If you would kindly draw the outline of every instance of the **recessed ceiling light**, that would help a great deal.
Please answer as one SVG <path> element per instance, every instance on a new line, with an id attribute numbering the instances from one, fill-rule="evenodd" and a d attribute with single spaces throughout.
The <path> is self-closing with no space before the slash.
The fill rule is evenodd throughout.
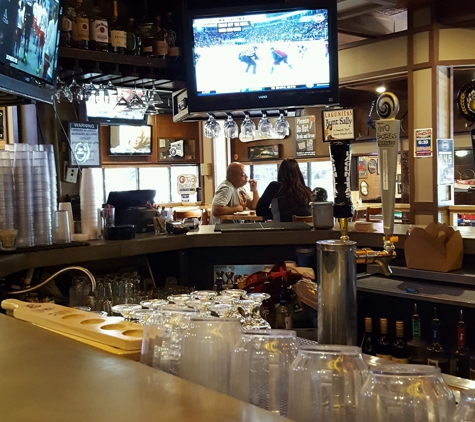
<path id="1" fill-rule="evenodd" d="M 381 94 L 382 93 L 386 91 L 386 88 L 384 86 L 380 86 L 376 88 L 376 92 Z"/>

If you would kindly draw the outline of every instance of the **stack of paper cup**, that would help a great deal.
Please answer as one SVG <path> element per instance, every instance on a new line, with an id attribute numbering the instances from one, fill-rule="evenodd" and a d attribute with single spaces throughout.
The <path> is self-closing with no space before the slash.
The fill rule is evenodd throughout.
<path id="1" fill-rule="evenodd" d="M 35 245 L 51 245 L 53 241 L 52 238 L 52 213 L 57 207 L 52 208 L 51 201 L 51 182 L 47 151 L 32 151 L 33 158 L 32 165 L 32 180 L 33 202 L 35 208 L 34 217 L 34 237 Z"/>
<path id="2" fill-rule="evenodd" d="M 98 212 L 99 202 L 97 198 L 96 186 L 95 185 L 93 169 L 88 168 L 84 168 L 81 175 L 80 194 L 81 224 L 82 233 L 87 233 L 90 239 L 98 239 Z"/>
<path id="3" fill-rule="evenodd" d="M 11 158 L 9 152 L 5 151 L 0 151 L 0 229 L 10 229 L 15 227 L 14 219 L 15 215 L 14 204 L 14 188 Z"/>
<path id="4" fill-rule="evenodd" d="M 18 233 L 16 241 L 17 246 L 30 247 L 35 246 L 34 237 L 34 219 L 33 186 L 32 163 L 33 159 L 32 152 L 28 150 L 28 145 L 24 144 L 15 144 L 15 148 L 13 154 L 13 172 L 15 188 L 16 217 L 18 228 Z"/>

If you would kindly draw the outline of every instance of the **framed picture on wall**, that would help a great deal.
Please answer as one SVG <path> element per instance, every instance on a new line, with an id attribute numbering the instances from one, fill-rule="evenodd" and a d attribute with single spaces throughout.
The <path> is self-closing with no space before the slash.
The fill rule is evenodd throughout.
<path id="1" fill-rule="evenodd" d="M 372 158 L 368 161 L 367 169 L 368 167 L 368 172 L 371 174 L 375 174 L 377 171 L 377 167 L 378 167 L 376 159 Z"/>
<path id="2" fill-rule="evenodd" d="M 364 156 L 360 156 L 362 157 L 358 157 L 358 172 L 359 178 L 367 178 L 367 170 L 366 157 Z"/>

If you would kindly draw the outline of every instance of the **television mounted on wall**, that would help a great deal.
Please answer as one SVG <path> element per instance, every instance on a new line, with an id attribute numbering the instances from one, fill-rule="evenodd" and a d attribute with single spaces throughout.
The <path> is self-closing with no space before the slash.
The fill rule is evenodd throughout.
<path id="1" fill-rule="evenodd" d="M 49 103 L 53 103 L 54 88 L 56 81 L 58 48 L 59 42 L 59 24 L 61 17 L 61 11 L 59 0 L 45 0 L 38 3 L 34 0 L 16 1 L 11 0 L 3 3 L 2 16 L 0 23 L 0 82 L 1 90 L 17 97 Z M 22 25 L 21 31 L 17 26 L 18 22 Z"/>
<path id="2" fill-rule="evenodd" d="M 260 4 L 204 9 L 188 7 L 184 17 L 184 52 L 186 62 L 190 64 L 187 74 L 187 106 L 190 113 L 199 112 L 212 113 L 218 111 L 284 109 L 302 108 L 308 106 L 330 105 L 338 103 L 338 51 L 336 2 L 332 0 L 315 0 L 268 4 Z"/>
<path id="3" fill-rule="evenodd" d="M 148 125 L 114 125 L 109 127 L 109 155 L 114 156 L 120 155 L 133 156 L 144 156 L 152 155 L 153 142 L 152 141 L 152 126 Z"/>

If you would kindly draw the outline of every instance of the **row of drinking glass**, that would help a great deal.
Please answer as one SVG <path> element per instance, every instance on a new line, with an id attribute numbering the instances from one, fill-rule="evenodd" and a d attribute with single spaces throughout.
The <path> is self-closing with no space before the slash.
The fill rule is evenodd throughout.
<path id="1" fill-rule="evenodd" d="M 109 308 L 115 313 L 119 313 L 127 320 L 137 320 L 142 323 L 146 322 L 148 317 L 152 315 L 154 309 L 161 308 L 164 306 L 177 306 L 183 308 L 189 308 L 195 310 L 200 316 L 207 317 L 216 316 L 222 318 L 233 318 L 238 320 L 244 329 L 248 330 L 257 329 L 271 329 L 270 324 L 260 315 L 260 309 L 263 301 L 269 299 L 270 295 L 266 293 L 247 293 L 246 291 L 238 289 L 222 290 L 221 295 L 217 295 L 217 292 L 209 290 L 200 290 L 189 293 L 168 295 L 167 299 L 145 299 L 138 304 L 130 303 L 121 303 Z M 102 297 L 101 288 L 101 282 L 98 285 L 98 297 Z M 101 299 L 98 299 L 98 303 L 101 303 Z M 101 311 L 108 309 L 96 309 Z"/>
<path id="2" fill-rule="evenodd" d="M 79 103 L 94 98 L 95 103 L 103 102 L 110 103 L 112 95 L 118 98 L 115 101 L 115 107 L 124 107 L 130 110 L 143 110 L 145 114 L 154 115 L 159 113 L 157 106 L 164 103 L 154 85 L 150 90 L 142 90 L 142 96 L 137 91 L 135 86 L 133 90 L 131 98 L 127 99 L 124 94 L 124 89 L 116 87 L 109 79 L 107 84 L 101 84 L 95 85 L 93 82 L 78 84 L 74 77 L 69 85 L 58 76 L 56 86 L 55 97 L 57 102 L 60 103 L 62 98 L 66 98 L 69 102 L 75 102 Z"/>
<path id="3" fill-rule="evenodd" d="M 369 368 L 359 348 L 354 346 L 336 345 L 319 345 L 296 337 L 295 331 L 263 329 L 245 331 L 237 318 L 220 318 L 203 316 L 200 310 L 176 304 L 172 305 L 156 302 L 144 325 L 141 358 L 141 363 L 180 377 L 300 422 L 390 422 L 397 420 L 413 422 L 473 421 L 473 414 L 467 419 L 463 417 L 468 411 L 467 405 L 474 412 L 474 394 L 462 397 L 463 404 L 456 409 L 454 394 L 445 383 L 439 369 L 431 366 L 387 363 L 377 365 Z M 210 293 L 196 291 L 191 295 L 204 301 L 210 298 Z"/>
<path id="4" fill-rule="evenodd" d="M 225 137 L 231 139 L 239 137 L 242 142 L 250 142 L 255 140 L 257 134 L 262 138 L 277 138 L 282 139 L 290 134 L 290 126 L 283 111 L 280 111 L 279 117 L 273 125 L 266 113 L 262 111 L 262 116 L 258 123 L 257 130 L 255 124 L 247 113 L 241 125 L 241 131 L 239 134 L 239 129 L 231 114 L 228 114 L 227 119 L 223 126 L 224 134 Z M 204 135 L 208 138 L 215 138 L 219 136 L 221 132 L 221 127 L 219 123 L 213 115 L 209 113 L 208 119 L 204 126 Z"/>

